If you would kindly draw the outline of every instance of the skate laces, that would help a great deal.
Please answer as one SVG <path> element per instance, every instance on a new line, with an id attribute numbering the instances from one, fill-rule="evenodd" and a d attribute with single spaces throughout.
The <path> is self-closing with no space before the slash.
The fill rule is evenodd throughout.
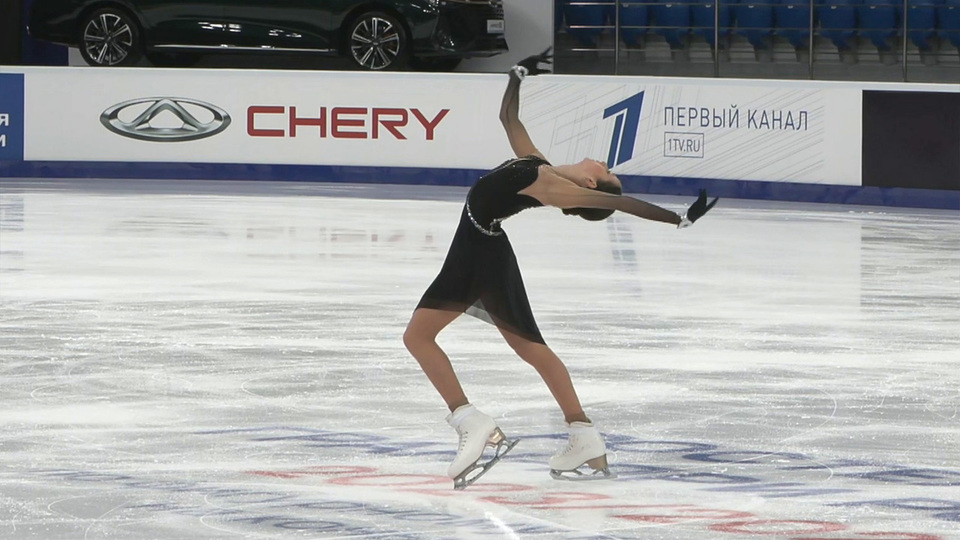
<path id="1" fill-rule="evenodd" d="M 463 450 L 469 437 L 469 429 L 463 429 L 462 431 L 458 429 L 459 435 L 459 447 L 458 452 Z"/>
<path id="2" fill-rule="evenodd" d="M 571 434 L 569 438 L 568 442 L 565 448 L 558 452 L 557 456 L 564 456 L 571 453 L 575 451 L 580 444 L 580 435 L 576 434 Z"/>
<path id="3" fill-rule="evenodd" d="M 583 451 L 593 445 L 590 443 L 599 442 L 598 446 L 605 449 L 605 445 L 598 433 L 590 431 L 584 432 L 576 431 L 570 433 L 567 445 L 554 456 L 561 457 L 578 452 Z"/>

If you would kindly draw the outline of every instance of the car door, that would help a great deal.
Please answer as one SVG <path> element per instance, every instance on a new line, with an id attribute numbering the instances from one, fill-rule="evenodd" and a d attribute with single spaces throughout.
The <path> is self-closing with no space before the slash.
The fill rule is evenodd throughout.
<path id="1" fill-rule="evenodd" d="M 244 48 L 259 48 L 269 47 L 288 50 L 325 50 L 336 48 L 323 29 L 330 24 L 329 0 L 233 0 L 224 4 L 224 19 L 228 26 L 228 33 L 231 45 Z"/>
<path id="2" fill-rule="evenodd" d="M 148 46 L 163 48 L 196 48 L 219 47 L 223 42 L 227 28 L 223 21 L 224 0 L 136 0 L 133 4 L 139 11 L 144 23 L 144 33 Z"/>

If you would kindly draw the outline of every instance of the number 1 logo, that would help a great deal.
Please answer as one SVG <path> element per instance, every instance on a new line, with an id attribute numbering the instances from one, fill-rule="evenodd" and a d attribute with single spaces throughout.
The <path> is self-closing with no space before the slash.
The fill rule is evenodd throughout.
<path id="1" fill-rule="evenodd" d="M 641 115 L 644 92 L 640 92 L 606 109 L 603 118 L 615 117 L 615 124 L 606 166 L 611 168 L 631 160 L 633 157 Z"/>

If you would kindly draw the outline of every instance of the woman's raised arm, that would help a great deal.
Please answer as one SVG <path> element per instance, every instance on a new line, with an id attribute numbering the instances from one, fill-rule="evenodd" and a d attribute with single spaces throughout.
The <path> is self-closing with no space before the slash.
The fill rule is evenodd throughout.
<path id="1" fill-rule="evenodd" d="M 526 58 L 512 68 L 509 74 L 509 81 L 503 96 L 499 117 L 504 128 L 509 142 L 515 154 L 519 157 L 534 155 L 546 159 L 533 143 L 525 127 L 519 119 L 520 86 L 523 79 L 529 75 L 534 75 L 549 72 L 545 69 L 540 69 L 539 64 L 552 64 L 552 56 L 549 48 L 544 53 Z"/>

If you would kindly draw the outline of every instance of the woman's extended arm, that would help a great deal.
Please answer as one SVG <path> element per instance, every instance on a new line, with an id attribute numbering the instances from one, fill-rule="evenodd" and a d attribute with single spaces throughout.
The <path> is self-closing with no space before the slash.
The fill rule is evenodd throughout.
<path id="1" fill-rule="evenodd" d="M 543 158 L 543 156 L 533 143 L 525 127 L 519 119 L 519 103 L 520 99 L 519 90 L 522 78 L 512 70 L 509 74 L 509 81 L 502 100 L 500 115 L 500 120 L 503 126 L 510 144 L 515 154 L 519 157 L 534 155 Z"/>
<path id="2" fill-rule="evenodd" d="M 547 187 L 538 198 L 542 204 L 563 208 L 597 208 L 610 209 L 628 213 L 641 218 L 656 221 L 677 225 L 681 223 L 682 217 L 678 214 L 655 205 L 635 198 L 623 195 L 616 195 L 578 186 L 565 179 L 547 180 Z"/>
<path id="3" fill-rule="evenodd" d="M 519 119 L 520 85 L 525 76 L 549 72 L 545 69 L 540 68 L 539 64 L 552 64 L 552 56 L 548 47 L 543 53 L 525 58 L 512 68 L 509 74 L 509 81 L 503 97 L 499 116 L 506 133 L 509 142 L 516 155 L 520 157 L 534 155 L 546 159 L 533 143 L 525 127 Z"/>
<path id="4" fill-rule="evenodd" d="M 542 171 L 536 182 L 520 192 L 533 197 L 545 205 L 561 208 L 600 208 L 621 211 L 645 219 L 672 224 L 682 227 L 688 226 L 701 217 L 716 204 L 717 198 L 708 203 L 705 191 L 701 190 L 699 198 L 688 210 L 684 216 L 650 203 L 624 195 L 616 195 L 579 186 L 547 169 Z"/>

